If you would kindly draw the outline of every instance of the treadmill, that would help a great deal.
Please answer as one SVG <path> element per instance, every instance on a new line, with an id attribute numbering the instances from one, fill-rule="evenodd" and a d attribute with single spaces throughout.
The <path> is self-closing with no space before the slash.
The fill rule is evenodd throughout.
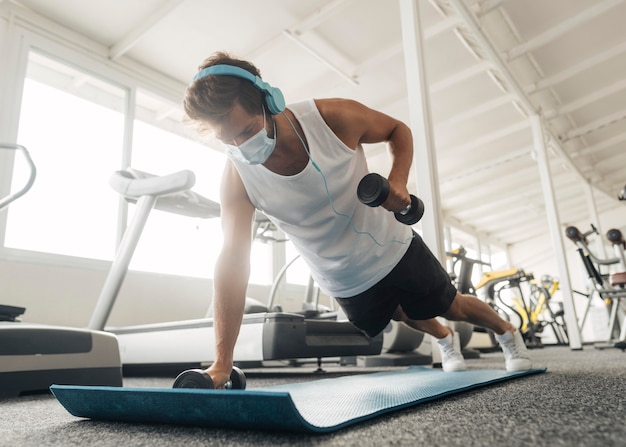
<path id="1" fill-rule="evenodd" d="M 155 209 L 201 218 L 214 218 L 220 215 L 220 205 L 190 190 L 196 182 L 193 171 L 185 170 L 162 176 L 157 176 L 129 168 L 112 174 L 110 185 L 128 201 L 138 204 L 134 215 L 123 237 L 89 324 L 91 330 L 105 330 L 115 334 L 120 345 L 121 360 L 125 369 L 132 370 L 151 367 L 206 365 L 215 360 L 215 337 L 212 317 L 191 320 L 149 324 L 127 327 L 105 327 L 128 269 L 129 264 L 151 210 Z M 350 357 L 381 354 L 383 335 L 372 338 L 367 337 L 346 320 L 340 320 L 336 312 L 317 312 L 312 308 L 299 313 L 273 312 L 257 301 L 246 298 L 246 309 L 234 353 L 234 361 L 240 365 L 275 360 L 316 359 L 331 357 Z M 257 212 L 255 235 L 259 227 L 268 223 L 267 217 Z"/>
<path id="2" fill-rule="evenodd" d="M 54 384 L 122 386 L 122 371 L 118 343 L 113 334 L 100 331 L 20 322 L 20 316 L 26 311 L 23 307 L 0 305 L 0 397 L 13 397 L 28 393 L 44 391 Z M 36 176 L 36 168 L 26 148 L 18 145 L 0 143 L 0 149 L 7 149 L 21 152 L 29 167 L 30 175 L 26 185 L 17 192 L 0 200 L 0 210 L 23 195 L 31 188 Z"/>

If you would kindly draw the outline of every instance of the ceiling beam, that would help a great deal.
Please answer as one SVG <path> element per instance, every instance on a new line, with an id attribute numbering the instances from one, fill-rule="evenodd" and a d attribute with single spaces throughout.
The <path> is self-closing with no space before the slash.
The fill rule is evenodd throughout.
<path id="1" fill-rule="evenodd" d="M 430 89 L 430 93 L 436 93 L 466 80 L 472 77 L 485 73 L 494 66 L 488 62 L 480 62 L 445 78 L 431 84 Z"/>
<path id="2" fill-rule="evenodd" d="M 113 60 L 117 59 L 126 53 L 138 42 L 156 25 L 172 12 L 171 11 L 180 5 L 185 0 L 166 0 L 140 23 L 134 25 L 129 33 L 117 42 L 109 47 L 109 58 Z"/>
<path id="3" fill-rule="evenodd" d="M 502 233 L 505 238 L 509 240 L 511 246 L 516 246 L 519 244 L 525 244 L 528 240 L 544 238 L 548 230 L 548 226 L 545 222 L 545 218 L 539 217 L 527 224 L 528 229 L 522 228 L 512 228 Z M 554 252 L 551 253 L 554 257 Z M 545 227 L 541 226 L 545 224 Z"/>
<path id="4" fill-rule="evenodd" d="M 284 36 L 288 38 L 310 54 L 324 64 L 330 69 L 352 84 L 357 85 L 359 84 L 357 77 L 348 73 L 333 62 L 327 57 L 322 54 L 322 52 L 314 48 L 303 40 L 300 35 L 295 33 L 288 29 L 284 29 L 282 32 Z M 354 72 L 354 67 L 348 71 Z M 333 47 L 335 53 L 339 53 Z M 341 56 L 344 60 L 345 57 Z"/>
<path id="5" fill-rule="evenodd" d="M 473 40 L 487 56 L 496 66 L 498 73 L 508 90 L 517 97 L 520 106 L 527 116 L 532 116 L 538 113 L 531 101 L 519 85 L 507 66 L 502 59 L 499 54 L 486 37 L 476 19 L 468 9 L 462 0 L 448 0 L 458 15 L 460 15 L 464 23 L 464 31 L 472 34 Z M 559 156 L 577 175 L 581 181 L 588 183 L 587 180 L 563 149 L 559 140 L 555 137 L 547 126 L 542 126 L 545 128 L 544 135 L 549 141 L 551 147 L 556 151 Z"/>
<path id="6" fill-rule="evenodd" d="M 286 29 L 282 29 L 282 35 L 286 37 L 321 62 L 338 75 L 352 84 L 359 85 L 358 79 L 355 73 L 356 66 L 351 62 L 334 46 L 321 37 L 315 32 L 315 28 L 333 16 L 337 14 L 355 0 L 335 0 L 316 11 L 300 22 Z M 313 41 L 312 43 L 301 38 L 304 34 L 308 34 Z"/>
<path id="7" fill-rule="evenodd" d="M 468 210 L 475 210 L 480 212 L 481 208 L 488 212 L 489 207 L 495 205 L 505 206 L 513 201 L 519 202 L 527 199 L 535 202 L 542 199 L 538 177 L 537 168 L 534 163 L 521 163 L 517 165 L 509 165 L 496 176 L 493 175 L 484 179 L 472 181 L 471 193 L 463 193 L 471 188 L 465 182 L 452 189 L 449 184 L 443 189 L 441 195 L 444 199 L 446 209 L 455 213 L 462 213 Z M 568 181 L 569 171 L 559 171 L 552 168 L 553 176 L 559 187 L 565 189 L 578 183 Z M 493 185 L 501 177 L 508 177 L 506 188 L 498 188 Z"/>
<path id="8" fill-rule="evenodd" d="M 541 204 L 527 202 L 521 206 L 502 208 L 496 213 L 470 218 L 473 224 L 481 228 L 488 234 L 496 234 L 508 241 L 510 236 L 503 236 L 510 232 L 519 233 L 525 233 L 529 231 L 537 231 L 536 226 L 545 224 L 545 207 Z M 464 220 L 463 215 L 459 219 Z"/>
<path id="9" fill-rule="evenodd" d="M 383 65 L 392 58 L 402 54 L 403 50 L 402 41 L 396 45 L 394 45 L 371 57 L 362 63 L 356 66 L 355 73 L 360 73 L 365 72 Z M 436 24 L 426 28 L 423 32 L 424 40 L 427 40 L 446 32 L 452 30 L 461 23 L 460 18 L 456 17 L 450 17 L 442 20 Z"/>
<path id="10" fill-rule="evenodd" d="M 493 198 L 491 196 L 485 201 L 465 210 L 455 209 L 451 210 L 458 216 L 471 219 L 474 222 L 482 222 L 486 223 L 505 220 L 509 217 L 515 217 L 509 213 L 519 213 L 519 206 L 508 207 L 507 203 L 515 202 L 518 205 L 524 206 L 527 211 L 532 212 L 535 216 L 540 215 L 545 215 L 545 206 L 543 201 L 536 198 L 542 194 L 538 186 L 535 190 L 519 191 L 520 195 L 513 197 L 513 196 Z M 581 189 L 572 185 L 560 188 L 557 200 L 558 208 L 569 211 L 578 206 L 584 211 L 586 207 L 584 200 L 581 200 Z M 560 181 L 566 176 L 562 173 L 555 177 Z M 511 222 L 517 222 L 518 219 L 523 220 L 524 216 L 519 215 Z"/>
<path id="11" fill-rule="evenodd" d="M 566 69 L 544 78 L 536 82 L 526 85 L 523 90 L 525 93 L 530 94 L 546 89 L 550 88 L 587 70 L 617 57 L 626 52 L 626 41 L 609 49 L 596 54 L 589 58 L 585 59 L 574 65 Z"/>
<path id="12" fill-rule="evenodd" d="M 336 0 L 327 4 L 320 8 L 300 22 L 289 28 L 292 33 L 299 35 L 312 30 L 330 18 L 338 13 L 355 0 Z"/>
<path id="13" fill-rule="evenodd" d="M 544 111 L 544 115 L 548 120 L 580 109 L 600 100 L 620 92 L 626 89 L 626 79 L 624 79 L 601 89 L 597 90 L 590 94 L 582 97 L 563 105 L 561 105 L 557 108 Z"/>
<path id="14" fill-rule="evenodd" d="M 479 3 L 478 9 L 476 13 L 478 17 L 482 17 L 486 15 L 492 11 L 498 8 L 508 0 L 486 0 Z"/>
<path id="15" fill-rule="evenodd" d="M 526 120 L 524 120 L 509 126 L 501 128 L 493 132 L 485 134 L 480 137 L 460 145 L 450 146 L 446 147 L 442 145 L 439 146 L 439 150 L 443 152 L 451 151 L 457 153 L 464 153 L 493 142 L 515 133 L 528 129 L 531 124 Z"/>
<path id="16" fill-rule="evenodd" d="M 501 248 L 505 248 L 509 245 L 499 238 L 492 235 L 489 235 L 485 232 L 478 229 L 471 225 L 468 225 L 462 222 L 458 219 L 452 216 L 447 216 L 444 210 L 444 221 L 446 225 L 462 232 L 480 239 L 482 243 L 487 243 Z"/>
<path id="17" fill-rule="evenodd" d="M 500 107 L 506 105 L 512 104 L 515 99 L 513 95 L 507 94 L 498 97 L 492 100 L 483 103 L 473 108 L 466 110 L 436 124 L 435 126 L 437 130 L 443 129 L 454 126 L 462 122 L 476 117 Z"/>
<path id="18" fill-rule="evenodd" d="M 443 185 L 447 183 L 453 182 L 464 178 L 473 176 L 479 173 L 485 173 L 485 171 L 491 170 L 496 168 L 500 168 L 505 164 L 509 163 L 525 156 L 529 156 L 533 149 L 534 148 L 530 146 L 513 152 L 506 152 L 500 157 L 489 160 L 481 164 L 475 165 L 470 169 L 462 171 L 456 172 L 452 175 L 441 179 L 440 183 Z"/>
<path id="19" fill-rule="evenodd" d="M 626 131 L 592 146 L 588 146 L 572 153 L 573 157 L 583 156 L 587 156 L 626 142 Z"/>
<path id="20" fill-rule="evenodd" d="M 262 53 L 268 48 L 276 44 L 278 40 L 284 38 L 286 32 L 295 35 L 296 37 L 309 32 L 309 36 L 319 37 L 314 29 L 325 21 L 338 13 L 355 0 L 336 0 L 318 9 L 313 13 L 296 23 L 279 33 L 260 43 L 252 50 L 248 51 L 247 57 L 250 61 L 256 59 L 258 55 Z M 341 59 L 346 59 L 342 55 Z M 294 16 L 294 21 L 297 19 Z"/>
<path id="21" fill-rule="evenodd" d="M 566 142 L 573 139 L 583 136 L 611 125 L 615 123 L 626 119 L 626 109 L 623 109 L 616 112 L 589 123 L 588 124 L 569 131 L 565 134 L 559 137 L 562 142 Z"/>
<path id="22" fill-rule="evenodd" d="M 401 42 L 388 48 L 369 58 L 365 61 L 346 70 L 329 61 L 327 57 L 322 56 L 321 52 L 315 49 L 310 45 L 305 43 L 299 36 L 294 34 L 290 30 L 299 28 L 297 24 L 295 26 L 283 31 L 283 35 L 289 38 L 309 52 L 345 79 L 356 85 L 358 84 L 358 75 L 384 65 L 391 59 L 402 54 L 403 50 L 403 46 Z M 454 82 L 461 82 L 470 77 L 481 73 L 492 67 L 488 64 L 483 65 L 479 64 L 467 69 L 460 73 L 434 83 L 431 88 L 440 91 L 444 88 L 451 87 Z M 430 39 L 453 29 L 462 23 L 459 17 L 453 16 L 442 20 L 424 30 L 424 39 Z M 253 53 L 257 54 L 261 52 L 263 47 L 274 42 L 276 38 L 273 38 L 255 49 Z M 406 96 L 404 96 L 396 101 L 406 102 Z M 315 31 L 310 31 L 309 36 L 313 35 Z M 385 108 L 384 104 L 378 107 L 382 109 Z M 310 19 L 304 19 L 305 24 Z"/>
<path id="23" fill-rule="evenodd" d="M 479 209 L 479 207 L 496 205 L 500 203 L 504 206 L 512 201 L 520 201 L 526 196 L 528 189 L 533 182 L 537 183 L 536 166 L 533 165 L 529 168 L 524 167 L 516 172 L 516 176 L 509 179 L 505 188 L 502 187 L 498 188 L 494 187 L 495 179 L 488 179 L 483 182 L 478 182 L 471 188 L 471 192 L 465 192 L 467 188 L 458 188 L 454 189 L 454 193 L 449 193 L 449 188 L 443 189 L 441 195 L 444 200 L 444 205 L 446 210 L 454 213 L 461 213 L 469 209 Z M 531 197 L 535 196 L 534 189 Z M 538 189 L 537 185 L 531 187 Z"/>
<path id="24" fill-rule="evenodd" d="M 623 3 L 623 0 L 605 0 L 595 4 L 591 7 L 580 13 L 558 24 L 552 26 L 547 30 L 530 39 L 524 43 L 514 47 L 505 53 L 504 57 L 509 62 L 521 56 L 548 44 L 552 41 L 580 26 L 594 19 L 598 16 Z"/>

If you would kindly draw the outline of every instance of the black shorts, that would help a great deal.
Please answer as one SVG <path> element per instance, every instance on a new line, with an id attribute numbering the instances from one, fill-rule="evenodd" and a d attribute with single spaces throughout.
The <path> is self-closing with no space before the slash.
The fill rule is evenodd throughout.
<path id="1" fill-rule="evenodd" d="M 399 305 L 408 317 L 415 320 L 426 320 L 443 314 L 448 310 L 458 292 L 452 284 L 450 277 L 439 261 L 428 248 L 419 235 L 414 233 L 414 237 L 411 242 L 409 248 L 403 257 L 390 273 L 374 286 L 362 293 L 348 298 L 334 297 L 346 314 L 349 320 L 358 328 L 372 338 L 385 329 Z"/>

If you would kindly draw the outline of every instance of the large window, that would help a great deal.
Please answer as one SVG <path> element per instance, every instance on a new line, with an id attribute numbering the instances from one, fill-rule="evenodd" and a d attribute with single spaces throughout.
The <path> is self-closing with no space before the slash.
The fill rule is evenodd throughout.
<path id="1" fill-rule="evenodd" d="M 108 185 L 111 174 L 127 163 L 134 169 L 152 174 L 163 175 L 190 168 L 197 175 L 194 191 L 214 201 L 219 201 L 219 184 L 225 160 L 223 153 L 193 139 L 193 133 L 181 124 L 181 106 L 143 89 L 123 86 L 43 53 L 30 51 L 23 90 L 17 142 L 28 149 L 37 168 L 37 178 L 30 192 L 10 206 L 7 222 L 4 247 L 12 249 L 87 259 L 112 260 L 115 252 L 119 225 L 123 227 L 133 216 L 135 205 L 128 204 L 127 220 L 119 218 L 120 196 Z M 155 210 L 151 213 L 130 266 L 133 270 L 198 277 L 212 277 L 215 260 L 221 245 L 220 219 L 196 219 Z M 270 285 L 272 278 L 271 248 L 266 244 L 254 243 L 251 282 Z M 22 163 L 16 162 L 13 175 L 14 190 L 24 183 L 25 169 Z"/>
<path id="2" fill-rule="evenodd" d="M 124 89 L 32 51 L 29 57 L 26 78 L 24 84 L 17 142 L 28 149 L 37 167 L 37 178 L 30 192 L 9 209 L 4 246 L 34 251 L 108 260 L 114 252 L 117 198 L 111 195 L 108 186 L 108 178 L 113 170 L 119 167 L 123 137 L 124 109 L 127 93 Z M 21 173 L 17 172 L 13 179 L 20 179 Z"/>
<path id="3" fill-rule="evenodd" d="M 219 219 L 205 219 L 193 218 L 155 210 L 151 214 L 141 238 L 131 265 L 132 269 L 146 271 L 204 277 L 212 276 L 213 266 L 221 244 L 221 233 Z M 135 119 L 133 138 L 133 149 L 131 167 L 152 174 L 163 175 L 190 168 L 196 175 L 196 183 L 194 191 L 214 201 L 219 201 L 219 182 L 224 163 L 223 154 L 178 135 Z M 134 205 L 129 211 L 129 217 L 134 213 Z"/>

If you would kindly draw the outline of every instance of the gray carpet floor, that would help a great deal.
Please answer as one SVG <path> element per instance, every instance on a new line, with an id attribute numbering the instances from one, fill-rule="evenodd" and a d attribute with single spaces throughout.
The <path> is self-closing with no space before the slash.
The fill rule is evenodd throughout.
<path id="1" fill-rule="evenodd" d="M 308 435 L 257 431 L 212 429 L 153 424 L 137 424 L 102 422 L 80 419 L 69 415 L 51 395 L 34 395 L 0 400 L 0 447 L 35 446 L 149 446 L 153 447 L 174 446 L 434 446 L 626 446 L 626 353 L 616 349 L 599 350 L 589 345 L 577 352 L 566 347 L 547 346 L 531 352 L 535 366 L 547 366 L 548 373 L 529 376 L 461 393 L 381 416 L 329 434 Z M 310 380 L 377 371 L 381 369 L 325 365 L 326 374 L 313 374 L 316 365 L 306 365 L 295 368 L 287 367 L 245 370 L 248 378 L 248 387 L 262 387 L 282 383 Z M 469 369 L 503 368 L 503 356 L 499 351 L 468 360 Z M 156 377 L 128 377 L 123 385 L 133 387 L 171 387 L 172 378 Z"/>

